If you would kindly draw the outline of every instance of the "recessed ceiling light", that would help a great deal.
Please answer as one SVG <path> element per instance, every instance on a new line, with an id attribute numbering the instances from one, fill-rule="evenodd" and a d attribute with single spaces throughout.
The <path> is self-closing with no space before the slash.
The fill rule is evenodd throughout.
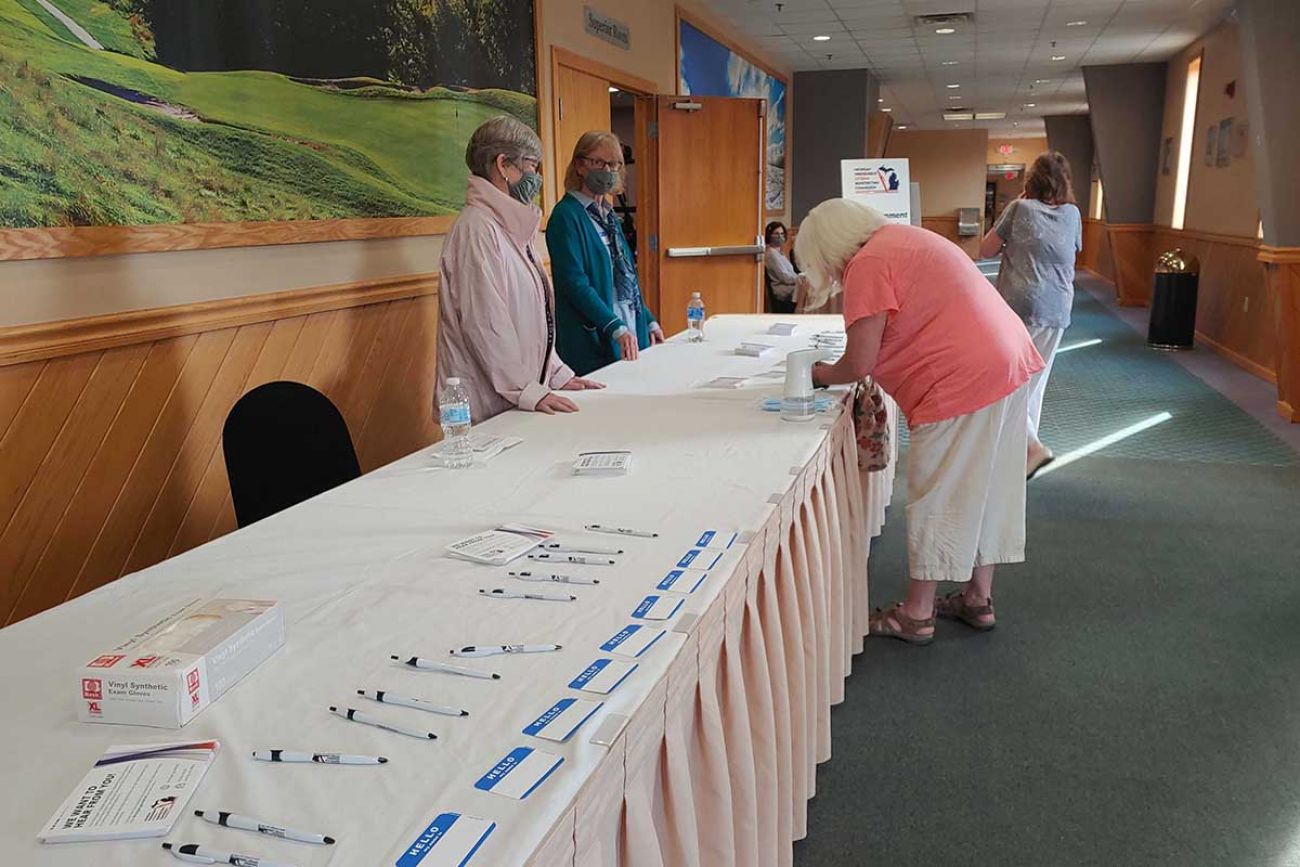
<path id="1" fill-rule="evenodd" d="M 1065 26 L 1072 27 L 1083 26 L 1087 24 L 1087 20 L 1077 20 L 1075 21 L 1067 22 Z"/>
<path id="2" fill-rule="evenodd" d="M 948 35 L 953 34 L 957 31 L 953 28 L 949 27 L 944 27 L 935 29 L 935 33 L 939 35 Z"/>
<path id="3" fill-rule="evenodd" d="M 1067 57 L 1063 55 L 1052 55 L 1051 60 L 1055 62 L 1064 61 Z"/>
<path id="4" fill-rule="evenodd" d="M 961 87 L 961 85 L 956 83 L 950 83 L 945 86 L 949 89 L 956 89 Z"/>
<path id="5" fill-rule="evenodd" d="M 908 125 L 898 125 L 896 128 L 899 130 L 904 130 L 908 129 Z"/>
<path id="6" fill-rule="evenodd" d="M 828 35 L 817 35 L 813 37 L 813 41 L 823 42 L 825 41 L 829 41 L 831 37 Z"/>
<path id="7" fill-rule="evenodd" d="M 1036 81 L 1035 79 L 1035 84 L 1039 84 L 1050 83 L 1052 79 L 1037 79 Z"/>
<path id="8" fill-rule="evenodd" d="M 884 98 L 878 98 L 877 102 L 879 103 L 883 103 L 884 102 Z"/>
<path id="9" fill-rule="evenodd" d="M 1025 103 L 1023 107 L 1028 108 L 1032 108 L 1036 107 L 1036 103 Z"/>
<path id="10" fill-rule="evenodd" d="M 945 66 L 949 66 L 958 65 L 959 61 L 950 60 L 948 61 L 943 61 L 941 65 Z"/>

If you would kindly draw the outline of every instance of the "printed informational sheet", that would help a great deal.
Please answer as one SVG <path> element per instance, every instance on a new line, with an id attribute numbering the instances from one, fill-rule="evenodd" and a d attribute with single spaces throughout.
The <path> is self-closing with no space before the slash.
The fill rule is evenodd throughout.
<path id="1" fill-rule="evenodd" d="M 452 556 L 477 562 L 500 566 L 509 563 L 553 537 L 554 532 L 526 526 L 510 524 L 501 526 L 489 531 L 477 534 L 449 545 L 446 550 Z"/>
<path id="2" fill-rule="evenodd" d="M 518 800 L 524 800 L 540 787 L 545 781 L 564 761 L 563 757 L 527 746 L 520 746 L 510 752 L 473 785 L 478 789 Z"/>
<path id="3" fill-rule="evenodd" d="M 485 819 L 453 812 L 445 812 L 436 816 L 395 862 L 395 867 L 466 867 L 472 863 L 472 859 L 496 828 L 496 823 Z"/>
<path id="4" fill-rule="evenodd" d="M 630 469 L 632 461 L 632 453 L 627 451 L 582 452 L 575 461 L 572 470 L 575 475 L 596 476 L 610 476 L 626 474 Z"/>
<path id="5" fill-rule="evenodd" d="M 862 202 L 877 210 L 891 223 L 906 224 L 911 223 L 911 201 L 909 161 L 905 158 L 890 158 L 886 159 L 841 159 L 842 197 Z"/>
<path id="6" fill-rule="evenodd" d="M 162 836 L 168 833 L 190 799 L 220 749 L 217 741 L 110 746 L 37 836 L 44 843 L 76 842 Z"/>

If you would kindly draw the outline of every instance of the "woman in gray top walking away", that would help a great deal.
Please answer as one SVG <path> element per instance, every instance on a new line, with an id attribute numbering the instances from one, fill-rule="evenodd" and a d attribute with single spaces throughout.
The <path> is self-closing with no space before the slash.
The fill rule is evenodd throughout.
<path id="1" fill-rule="evenodd" d="M 1038 155 L 1027 175 L 1023 195 L 1007 206 L 983 240 L 979 254 L 985 258 L 1002 253 L 997 290 L 1024 322 L 1046 366 L 1031 379 L 1027 423 L 1028 427 L 1027 478 L 1055 459 L 1053 453 L 1037 437 L 1043 398 L 1055 352 L 1069 323 L 1074 293 L 1075 257 L 1082 245 L 1082 219 L 1075 202 L 1068 161 L 1061 153 L 1051 152 Z"/>

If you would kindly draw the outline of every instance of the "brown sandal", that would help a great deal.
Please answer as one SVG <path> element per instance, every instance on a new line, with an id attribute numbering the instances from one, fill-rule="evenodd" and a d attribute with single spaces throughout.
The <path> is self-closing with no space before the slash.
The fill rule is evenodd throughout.
<path id="1" fill-rule="evenodd" d="M 920 629 L 934 628 L 935 620 L 934 616 L 919 620 L 911 618 L 903 612 L 901 603 L 897 603 L 889 609 L 878 608 L 869 616 L 868 633 L 873 636 L 894 638 L 913 645 L 921 646 L 931 644 L 934 639 L 934 633 L 921 634 Z M 897 628 L 890 624 L 891 619 L 897 624 Z"/>
<path id="2" fill-rule="evenodd" d="M 978 606 L 967 605 L 963 591 L 959 590 L 936 599 L 935 616 L 958 620 L 979 631 L 989 631 L 996 627 L 996 621 L 991 596 L 986 605 Z"/>

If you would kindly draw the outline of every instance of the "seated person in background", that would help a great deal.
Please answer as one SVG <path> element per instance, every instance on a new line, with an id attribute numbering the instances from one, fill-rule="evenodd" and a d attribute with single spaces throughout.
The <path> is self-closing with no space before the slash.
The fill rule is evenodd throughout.
<path id="1" fill-rule="evenodd" d="M 620 360 L 637 360 L 640 350 L 663 341 L 663 331 L 644 303 L 634 259 L 608 197 L 623 190 L 623 149 L 616 135 L 607 131 L 590 131 L 579 137 L 564 179 L 567 194 L 556 204 L 548 220 L 546 234 L 556 289 L 557 313 L 557 342 L 560 354 L 581 375 Z"/>
<path id="2" fill-rule="evenodd" d="M 516 119 L 501 115 L 486 121 L 471 135 L 465 158 L 471 173 L 465 204 L 448 235 L 442 252 L 437 359 L 437 386 L 440 394 L 448 378 L 459 377 L 469 393 L 473 421 L 477 423 L 512 408 L 548 413 L 577 411 L 577 405 L 551 389 L 580 390 L 604 386 L 576 376 L 555 351 L 553 301 L 549 281 L 531 244 L 540 224 L 541 211 L 531 203 L 543 185 L 538 170 L 543 149 L 535 132 Z"/>
<path id="3" fill-rule="evenodd" d="M 782 223 L 775 221 L 767 224 L 764 233 L 766 247 L 764 256 L 765 278 L 768 291 L 769 312 L 781 314 L 795 313 L 800 280 L 790 260 L 783 251 L 787 238 L 787 229 Z"/>

